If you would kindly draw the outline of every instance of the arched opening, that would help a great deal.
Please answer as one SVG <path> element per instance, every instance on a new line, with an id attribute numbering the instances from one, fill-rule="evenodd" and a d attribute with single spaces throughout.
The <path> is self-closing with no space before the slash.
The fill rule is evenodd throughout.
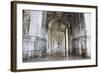
<path id="1" fill-rule="evenodd" d="M 47 32 L 48 36 L 48 42 L 47 40 L 48 44 L 48 48 L 47 52 L 50 59 L 51 57 L 55 59 L 61 59 L 59 60 L 64 59 L 68 59 L 68 52 L 69 54 L 68 50 L 69 52 L 68 45 L 68 28 L 69 25 L 66 20 L 66 23 L 61 20 L 60 18 L 60 21 L 58 17 L 55 17 L 49 21 L 48 26 L 49 26 L 48 29 L 48 34 Z"/>

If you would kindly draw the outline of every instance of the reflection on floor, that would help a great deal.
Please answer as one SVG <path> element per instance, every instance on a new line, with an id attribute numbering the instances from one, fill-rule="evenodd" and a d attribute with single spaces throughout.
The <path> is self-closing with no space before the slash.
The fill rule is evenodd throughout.
<path id="1" fill-rule="evenodd" d="M 90 59 L 90 57 L 86 57 L 85 55 L 73 55 L 75 54 L 66 56 L 59 54 L 55 54 L 57 55 L 51 55 L 45 56 L 47 55 L 42 56 L 38 57 L 40 56 L 31 56 L 27 58 L 26 57 L 23 61 L 24 63 L 27 62 L 37 62 L 50 61 L 61 61 L 74 60 L 83 60 Z"/>

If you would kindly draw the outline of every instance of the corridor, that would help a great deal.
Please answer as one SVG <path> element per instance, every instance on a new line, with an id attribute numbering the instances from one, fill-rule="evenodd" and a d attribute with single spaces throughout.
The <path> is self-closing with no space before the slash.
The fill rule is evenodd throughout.
<path id="1" fill-rule="evenodd" d="M 86 13 L 80 13 L 66 12 L 62 12 L 54 11 L 56 12 L 50 11 L 39 11 L 27 10 L 23 10 L 23 52 L 23 62 L 35 62 L 48 61 L 52 61 L 71 60 L 80 60 L 89 59 L 91 58 L 90 45 L 91 45 L 90 40 L 90 23 L 88 22 L 87 21 L 90 16 L 90 14 Z"/>

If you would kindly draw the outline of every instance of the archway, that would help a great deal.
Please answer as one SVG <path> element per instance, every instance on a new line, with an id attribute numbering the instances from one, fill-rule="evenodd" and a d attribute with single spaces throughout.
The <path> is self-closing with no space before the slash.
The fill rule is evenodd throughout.
<path id="1" fill-rule="evenodd" d="M 48 42 L 47 40 L 48 44 L 47 46 L 48 46 L 47 52 L 50 58 L 52 56 L 53 57 L 62 60 L 60 59 L 64 59 L 68 58 L 68 25 L 67 21 L 66 23 L 61 20 L 60 19 L 60 24 L 59 21 L 58 17 L 54 17 L 50 22 L 49 20 L 48 27 L 49 25 L 48 32 L 48 37 L 47 35 L 48 39 Z"/>

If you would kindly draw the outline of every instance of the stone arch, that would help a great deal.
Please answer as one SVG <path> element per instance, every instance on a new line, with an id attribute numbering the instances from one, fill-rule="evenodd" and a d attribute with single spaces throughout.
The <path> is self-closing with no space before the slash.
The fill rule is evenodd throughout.
<path id="1" fill-rule="evenodd" d="M 57 24 L 59 24 L 58 22 L 58 18 L 57 17 L 55 17 L 48 22 L 48 53 L 52 53 L 52 54 L 58 51 L 59 52 L 59 51 L 62 52 L 60 56 L 66 56 L 66 52 L 67 50 L 66 49 L 68 47 L 68 45 L 66 46 L 66 39 L 67 39 L 67 42 L 68 42 L 68 32 L 65 31 L 68 30 L 69 27 L 69 24 L 67 20 L 63 20 L 61 19 L 60 25 L 61 24 L 61 32 L 59 32 L 57 31 L 57 27 L 58 25 Z M 57 41 L 59 36 L 61 38 L 59 39 L 60 41 Z M 61 44 L 61 46 L 60 47 L 56 45 Z M 66 33 L 67 33 L 67 38 L 66 38 Z M 59 43 L 59 42 L 61 42 Z M 57 43 L 58 43 L 58 44 Z M 68 43 L 67 44 L 68 44 Z M 60 49 L 59 49 L 60 48 Z"/>

